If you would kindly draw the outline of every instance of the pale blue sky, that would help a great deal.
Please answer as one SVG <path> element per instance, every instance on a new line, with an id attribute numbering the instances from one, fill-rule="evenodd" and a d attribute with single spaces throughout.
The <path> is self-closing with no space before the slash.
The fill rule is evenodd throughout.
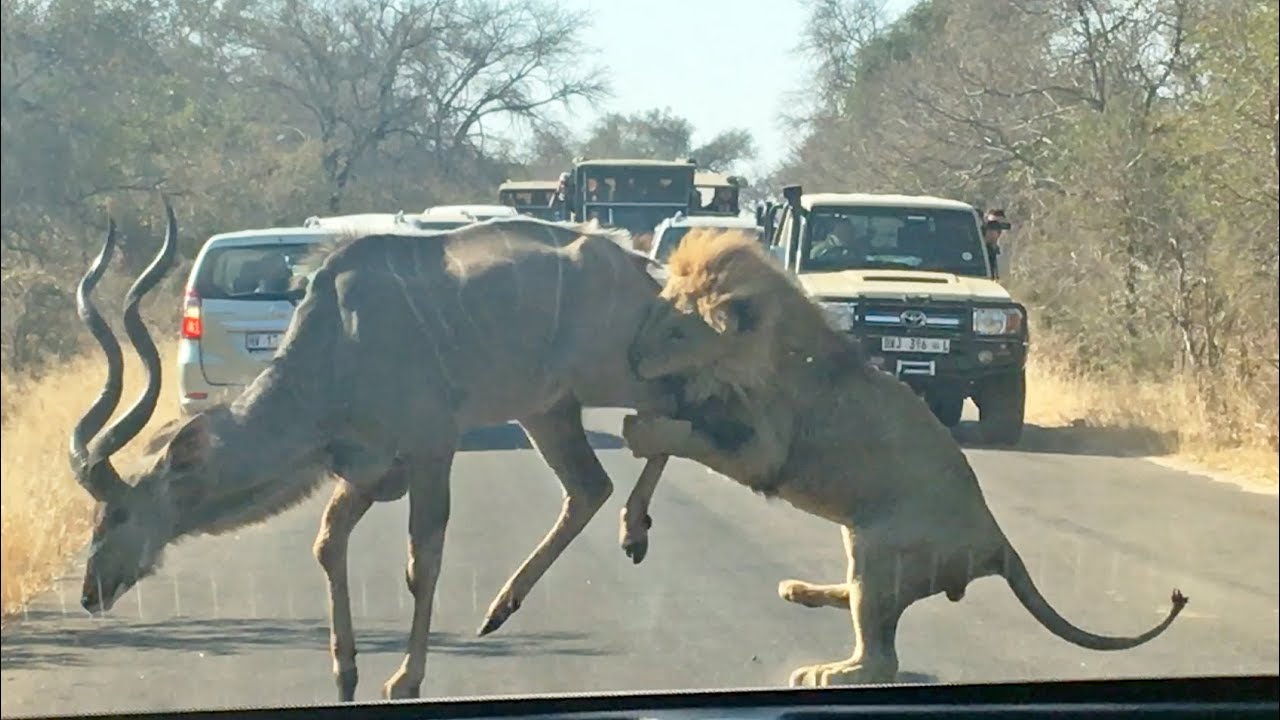
<path id="1" fill-rule="evenodd" d="M 696 131 L 695 140 L 701 142 L 723 130 L 740 127 L 751 131 L 761 152 L 756 163 L 738 170 L 749 173 L 773 165 L 785 155 L 789 138 L 779 119 L 788 92 L 796 88 L 808 65 L 795 50 L 807 12 L 798 0 L 560 0 L 565 7 L 587 12 L 594 20 L 586 38 L 600 53 L 591 60 L 610 68 L 613 98 L 595 107 L 578 106 L 569 122 L 576 129 L 584 129 L 603 112 L 633 112 L 665 107 L 690 120 Z M 887 0 L 886 10 L 892 18 L 913 4 L 914 0 Z"/>

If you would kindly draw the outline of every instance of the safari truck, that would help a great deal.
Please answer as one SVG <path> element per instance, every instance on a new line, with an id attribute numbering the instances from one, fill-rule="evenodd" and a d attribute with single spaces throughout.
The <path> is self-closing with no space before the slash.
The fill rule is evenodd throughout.
<path id="1" fill-rule="evenodd" d="M 700 206 L 691 210 L 691 214 L 700 215 L 708 214 L 737 216 L 740 212 L 739 196 L 741 186 L 745 184 L 742 178 L 709 171 L 697 171 L 695 175 L 695 188 L 699 194 Z"/>
<path id="2" fill-rule="evenodd" d="M 543 181 L 508 181 L 498 185 L 498 202 L 503 205 L 513 207 L 518 213 L 547 220 L 556 220 L 555 210 L 550 206 L 552 197 L 558 189 L 557 180 Z"/>
<path id="3" fill-rule="evenodd" d="M 679 212 L 688 213 L 701 202 L 694 183 L 696 167 L 695 160 L 609 159 L 578 159 L 574 163 L 566 188 L 565 219 L 583 222 L 595 219 L 604 226 L 625 228 L 632 233 L 638 250 L 648 252 L 655 227 L 663 220 Z"/>
<path id="4" fill-rule="evenodd" d="M 981 237 L 979 212 L 972 206 L 955 200 L 925 196 L 826 193 L 803 194 L 801 186 L 787 186 L 782 205 L 767 205 L 760 214 L 769 249 L 828 313 L 838 329 L 853 334 L 864 344 L 873 364 L 914 388 L 944 425 L 955 426 L 961 418 L 964 401 L 971 397 L 979 410 L 979 430 L 986 443 L 1012 445 L 1020 439 L 1024 423 L 1025 369 L 1029 338 L 1026 310 L 996 281 Z"/>

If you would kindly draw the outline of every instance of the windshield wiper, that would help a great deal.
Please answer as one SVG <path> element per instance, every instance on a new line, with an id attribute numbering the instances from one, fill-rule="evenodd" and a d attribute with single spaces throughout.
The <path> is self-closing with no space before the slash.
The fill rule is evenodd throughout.
<path id="1" fill-rule="evenodd" d="M 915 270 L 919 268 L 919 263 L 915 264 L 903 261 L 876 260 L 872 260 L 864 263 L 863 265 L 865 269 L 887 268 L 902 268 Z"/>

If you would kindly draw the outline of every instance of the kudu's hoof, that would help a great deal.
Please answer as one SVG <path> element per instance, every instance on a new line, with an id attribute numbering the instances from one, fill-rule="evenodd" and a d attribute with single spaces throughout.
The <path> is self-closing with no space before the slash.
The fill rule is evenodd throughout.
<path id="1" fill-rule="evenodd" d="M 486 617 L 484 622 L 477 631 L 477 635 L 482 637 L 495 631 L 501 627 L 511 615 L 519 609 L 520 605 L 519 601 L 513 601 L 508 604 L 492 609 Z"/>

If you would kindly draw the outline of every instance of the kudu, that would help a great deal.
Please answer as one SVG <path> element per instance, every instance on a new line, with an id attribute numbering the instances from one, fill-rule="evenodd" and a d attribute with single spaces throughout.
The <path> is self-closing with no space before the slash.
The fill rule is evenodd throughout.
<path id="1" fill-rule="evenodd" d="M 416 697 L 423 680 L 432 607 L 450 506 L 449 476 L 461 429 L 516 419 L 562 483 L 566 497 L 556 523 L 495 597 L 479 633 L 490 633 L 515 612 L 532 587 L 611 495 L 612 484 L 587 440 L 581 417 L 583 407 L 622 407 L 659 412 L 670 406 L 665 384 L 639 381 L 628 361 L 628 345 L 658 296 L 659 284 L 646 272 L 650 259 L 623 248 L 621 239 L 593 226 L 573 226 L 530 219 L 496 220 L 434 235 L 374 235 L 344 240 L 324 256 L 271 362 L 233 402 L 167 425 L 149 442 L 150 468 L 126 483 L 112 466 L 111 455 L 138 434 L 155 409 L 160 387 L 160 357 L 138 314 L 138 303 L 175 260 L 176 218 L 166 199 L 167 225 L 164 246 L 128 292 L 124 320 L 130 341 L 147 368 L 147 389 L 128 412 L 93 441 L 121 398 L 122 350 L 89 298 L 115 251 L 114 223 L 77 292 L 78 312 L 107 357 L 106 387 L 71 433 L 71 462 L 79 482 L 100 502 L 82 592 L 82 605 L 91 612 L 104 611 L 157 566 L 163 548 L 182 536 L 219 533 L 272 517 L 310 496 L 330 474 L 338 478 L 313 549 L 329 581 L 332 659 L 341 701 L 353 700 L 357 674 L 347 575 L 348 535 L 373 503 L 409 496 L 409 558 L 406 579 L 415 604 L 406 657 L 382 690 L 387 698 Z M 648 461 L 623 517 L 624 534 L 648 526 L 647 501 L 667 459 Z M 637 563 L 644 553 L 643 543 L 627 548 Z"/>

